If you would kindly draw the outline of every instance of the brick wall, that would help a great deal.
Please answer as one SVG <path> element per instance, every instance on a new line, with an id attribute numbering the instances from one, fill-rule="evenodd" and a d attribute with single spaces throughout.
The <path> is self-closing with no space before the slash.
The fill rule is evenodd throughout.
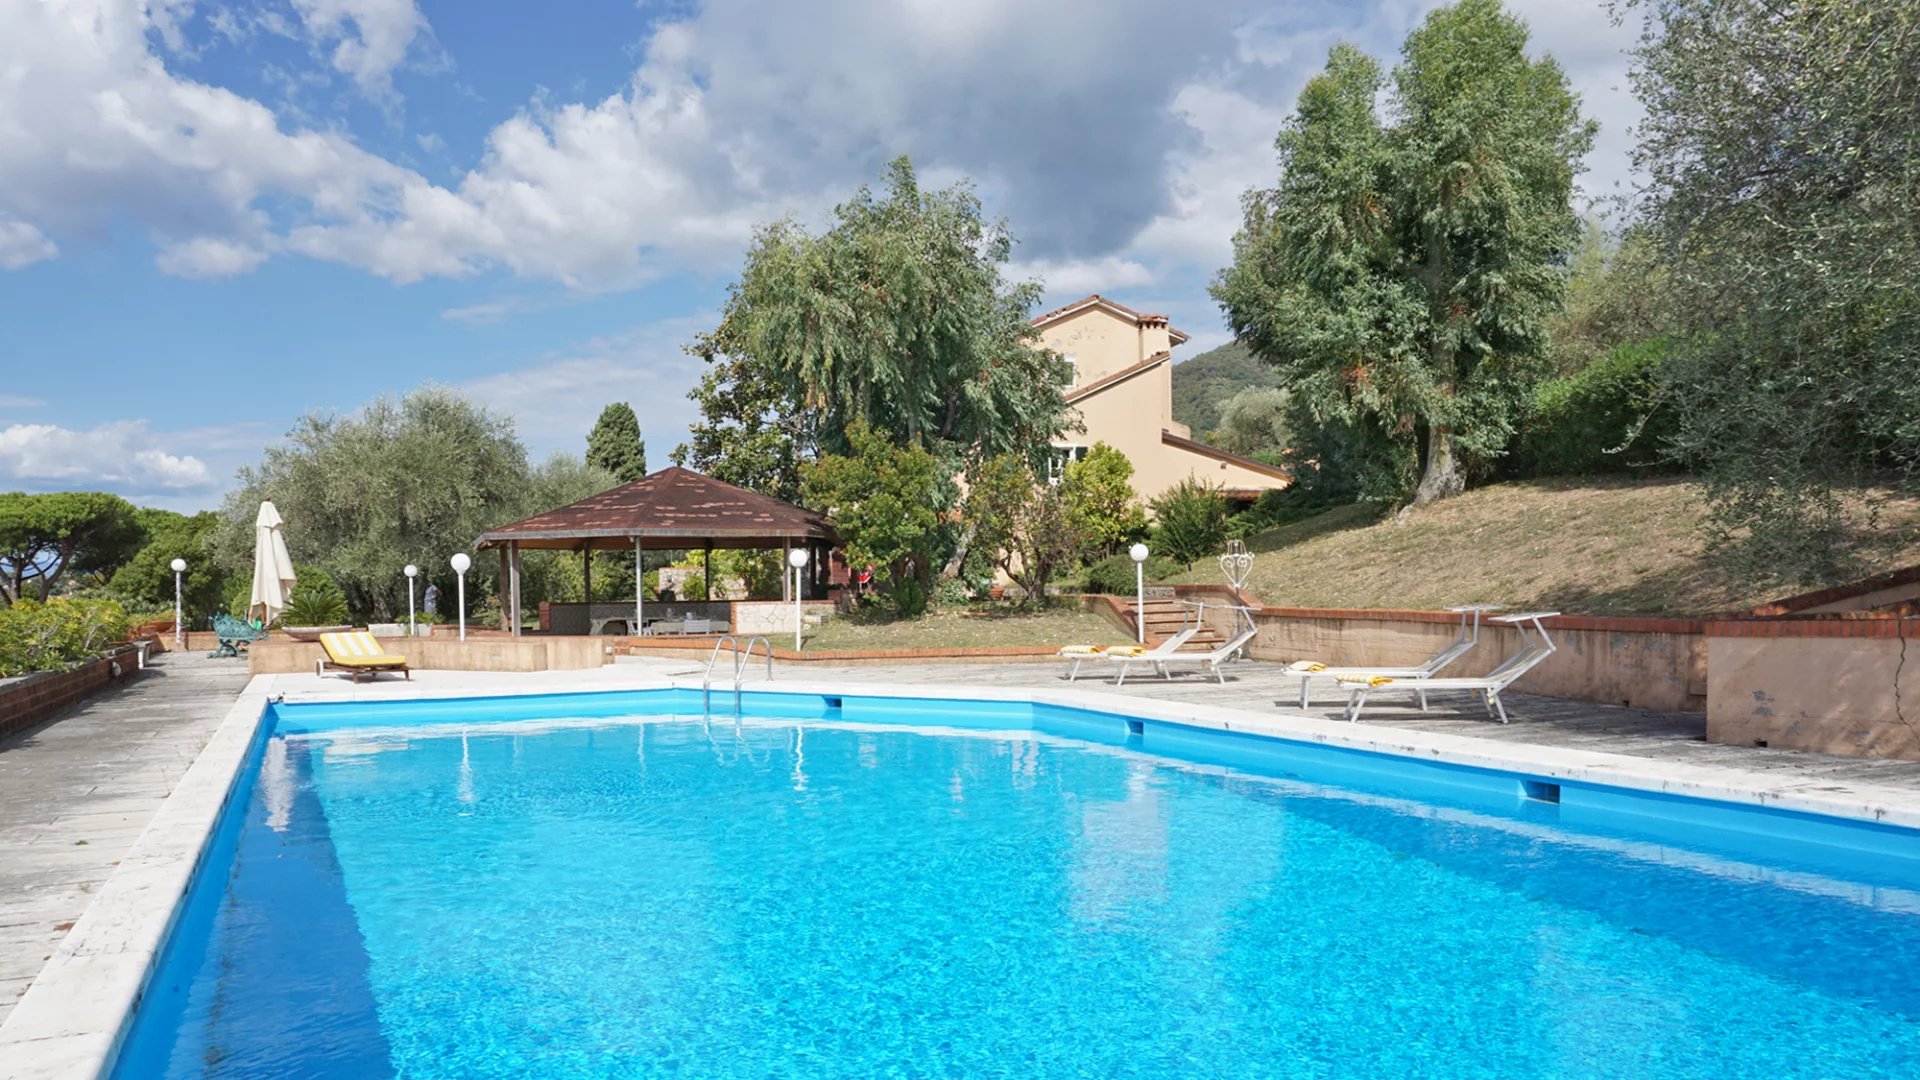
<path id="1" fill-rule="evenodd" d="M 129 647 L 66 671 L 38 673 L 0 687 L 0 739 L 38 724 L 62 710 L 83 700 L 117 682 L 139 674 L 137 650 Z"/>

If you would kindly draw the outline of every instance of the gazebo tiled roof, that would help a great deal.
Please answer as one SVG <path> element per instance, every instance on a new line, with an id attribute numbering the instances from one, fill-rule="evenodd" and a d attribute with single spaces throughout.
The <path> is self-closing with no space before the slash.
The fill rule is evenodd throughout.
<path id="1" fill-rule="evenodd" d="M 604 549 L 632 547 L 636 536 L 651 547 L 775 548 L 804 545 L 810 541 L 836 545 L 839 540 L 824 515 L 675 466 L 568 505 L 485 532 L 475 546 L 482 549 L 515 543 L 520 549 Z"/>

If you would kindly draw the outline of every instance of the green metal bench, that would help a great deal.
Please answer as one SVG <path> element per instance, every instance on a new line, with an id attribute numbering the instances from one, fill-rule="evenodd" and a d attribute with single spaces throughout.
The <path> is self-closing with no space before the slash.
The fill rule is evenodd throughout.
<path id="1" fill-rule="evenodd" d="M 239 619 L 223 613 L 214 615 L 213 627 L 219 647 L 209 657 L 238 657 L 254 641 L 266 639 L 267 633 L 263 627 L 257 627 L 250 621 Z"/>

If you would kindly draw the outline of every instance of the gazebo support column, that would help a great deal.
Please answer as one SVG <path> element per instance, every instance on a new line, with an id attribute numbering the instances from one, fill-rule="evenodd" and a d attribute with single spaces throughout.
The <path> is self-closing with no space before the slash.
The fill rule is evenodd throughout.
<path id="1" fill-rule="evenodd" d="M 712 539 L 707 539 L 703 553 L 703 602 L 711 602 L 712 571 L 711 567 Z"/>
<path id="2" fill-rule="evenodd" d="M 513 637 L 518 638 L 522 633 L 522 590 L 521 561 L 519 545 L 516 541 L 508 544 L 509 579 L 510 629 Z"/>
<path id="3" fill-rule="evenodd" d="M 791 565 L 790 560 L 792 545 L 790 537 L 783 537 L 781 562 L 782 574 L 782 602 L 792 601 L 792 575 L 786 571 Z"/>
<path id="4" fill-rule="evenodd" d="M 499 574 L 497 579 L 498 597 L 500 601 L 501 619 L 500 627 L 504 632 L 512 629 L 510 622 L 510 549 L 513 545 L 510 543 L 499 548 Z"/>
<path id="5" fill-rule="evenodd" d="M 592 582 L 592 571 L 593 561 L 591 543 L 587 542 L 582 545 L 583 567 L 583 596 L 584 602 L 590 605 L 593 597 Z"/>
<path id="6" fill-rule="evenodd" d="M 643 540 L 642 536 L 635 534 L 634 541 L 635 573 L 636 583 L 636 606 L 635 621 L 632 629 L 635 637 L 644 633 L 644 599 Z"/>

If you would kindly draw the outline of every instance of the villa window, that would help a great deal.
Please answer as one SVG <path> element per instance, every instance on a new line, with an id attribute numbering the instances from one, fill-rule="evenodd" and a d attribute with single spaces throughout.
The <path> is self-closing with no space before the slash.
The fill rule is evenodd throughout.
<path id="1" fill-rule="evenodd" d="M 1063 358 L 1070 368 L 1071 374 L 1068 387 L 1077 387 L 1080 381 L 1078 374 L 1077 359 L 1074 354 L 1064 354 Z"/>
<path id="2" fill-rule="evenodd" d="M 1063 479 L 1067 465 L 1085 458 L 1088 450 L 1087 446 L 1073 445 L 1069 446 L 1054 446 L 1048 458 L 1048 472 L 1047 479 L 1049 484 L 1057 484 Z"/>

